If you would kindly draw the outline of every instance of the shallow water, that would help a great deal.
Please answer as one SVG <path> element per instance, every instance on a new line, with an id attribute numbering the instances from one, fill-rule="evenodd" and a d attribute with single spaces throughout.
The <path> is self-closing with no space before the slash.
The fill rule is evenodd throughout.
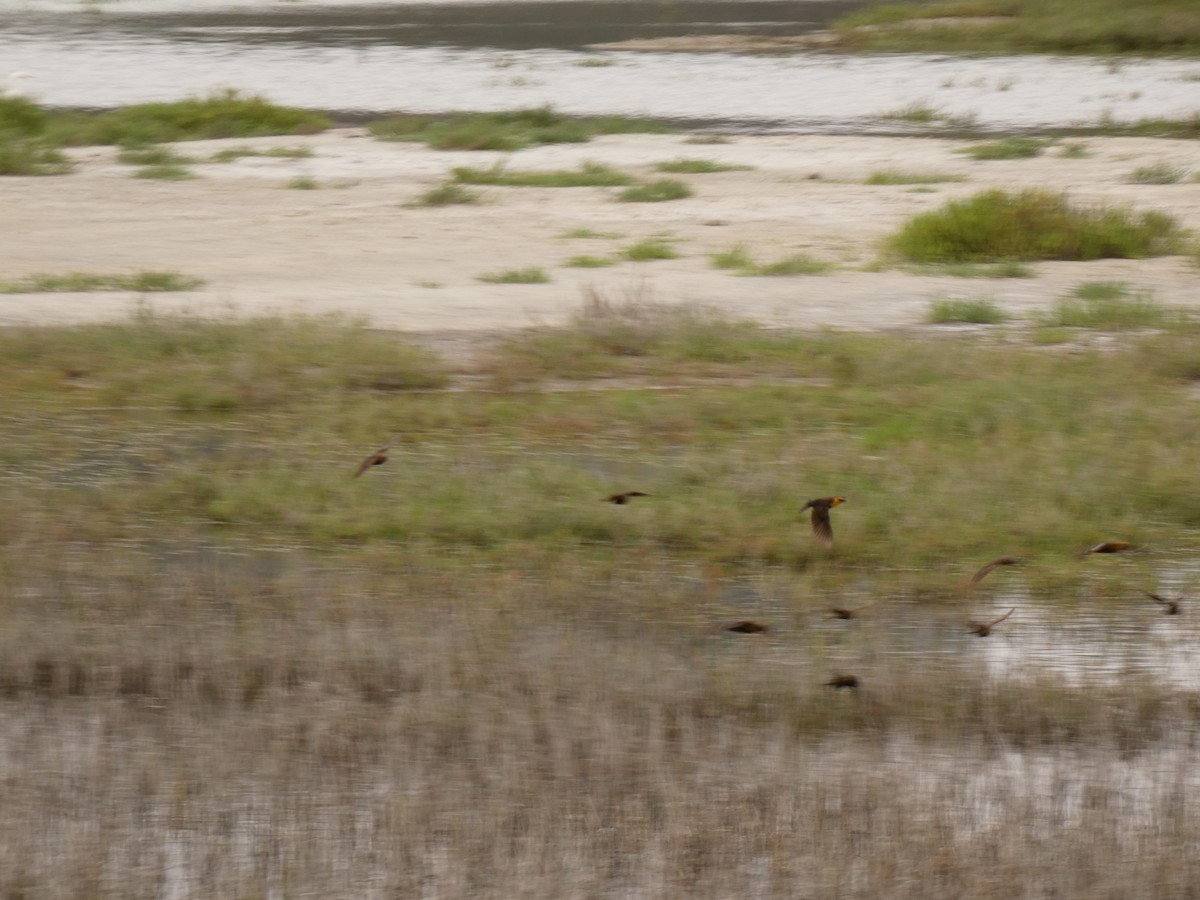
<path id="1" fill-rule="evenodd" d="M 903 130 L 909 126 L 887 114 L 919 106 L 998 130 L 1189 115 L 1200 109 L 1200 62 L 1185 60 L 1110 61 L 1040 57 L 961 58 L 900 54 L 847 57 L 816 52 L 775 56 L 726 53 L 652 53 L 588 50 L 585 45 L 628 38 L 713 33 L 793 34 L 817 28 L 858 3 L 827 0 L 788 2 L 643 3 L 639 2 L 471 3 L 306 6 L 245 2 L 196 15 L 170 0 L 138 0 L 86 5 L 28 0 L 0 0 L 0 76 L 5 86 L 49 105 L 94 108 L 185 97 L 228 87 L 261 94 L 276 102 L 346 113 L 425 112 L 509 109 L 547 104 L 576 115 L 622 114 L 737 123 L 788 130 Z"/>

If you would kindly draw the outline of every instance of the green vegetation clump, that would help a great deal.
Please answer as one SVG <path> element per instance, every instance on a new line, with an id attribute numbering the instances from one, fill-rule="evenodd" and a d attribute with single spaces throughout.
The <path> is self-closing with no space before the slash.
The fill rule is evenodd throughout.
<path id="1" fill-rule="evenodd" d="M 966 176 L 941 173 L 926 173 L 887 171 L 878 171 L 873 173 L 863 182 L 868 185 L 922 185 L 929 184 L 963 182 L 967 180 Z"/>
<path id="2" fill-rule="evenodd" d="M 1051 311 L 1040 319 L 1040 324 L 1046 327 L 1084 328 L 1114 330 L 1159 327 L 1179 314 L 1161 304 L 1147 292 L 1135 292 L 1122 282 L 1088 282 L 1079 285 L 1067 295 L 1059 299 Z"/>
<path id="3" fill-rule="evenodd" d="M 842 49 L 879 51 L 1067 53 L 1090 54 L 1200 54 L 1200 17 L 1192 0 L 1162 0 L 1133 4 L 1118 0 L 1064 0 L 1052 4 L 1035 0 L 921 0 L 917 2 L 877 4 L 851 14 L 834 23 Z"/>
<path id="4" fill-rule="evenodd" d="M 407 205 L 411 207 L 438 207 L 452 205 L 472 205 L 481 202 L 481 196 L 478 192 L 473 191 L 454 181 L 448 181 L 428 189 Z"/>
<path id="5" fill-rule="evenodd" d="M 192 179 L 198 177 L 184 166 L 173 164 L 160 164 L 142 167 L 133 173 L 133 177 L 142 179 L 176 181 Z"/>
<path id="6" fill-rule="evenodd" d="M 399 116 L 369 123 L 368 128 L 377 139 L 385 140 L 424 142 L 434 149 L 515 151 L 540 144 L 585 142 L 598 135 L 616 133 L 668 132 L 675 129 L 652 120 L 611 117 L 591 119 L 571 118 L 555 112 L 550 107 L 477 114 L 466 113 L 445 117 L 426 115 Z"/>
<path id="7" fill-rule="evenodd" d="M 818 260 L 804 253 L 793 254 L 774 262 L 761 264 L 756 262 L 745 245 L 740 243 L 725 250 L 710 255 L 710 261 L 714 268 L 736 270 L 738 275 L 764 277 L 825 274 L 833 268 L 831 263 Z"/>
<path id="8" fill-rule="evenodd" d="M 21 137 L 16 137 L 0 132 L 0 176 L 45 176 L 65 174 L 73 170 L 73 164 L 61 151 L 38 140 Z"/>
<path id="9" fill-rule="evenodd" d="M 114 291 L 161 292 L 189 291 L 203 285 L 203 279 L 175 272 L 147 270 L 128 275 L 104 275 L 78 272 L 59 275 L 48 274 L 36 275 L 17 280 L 0 282 L 0 293 L 36 293 Z"/>
<path id="10" fill-rule="evenodd" d="M 679 158 L 657 163 L 653 167 L 658 171 L 677 174 L 703 174 L 752 169 L 752 166 L 720 163 L 712 160 L 692 158 Z"/>
<path id="11" fill-rule="evenodd" d="M 627 188 L 618 195 L 617 199 L 622 202 L 663 202 L 689 198 L 693 193 L 690 187 L 685 183 L 672 179 L 661 179 Z"/>
<path id="12" fill-rule="evenodd" d="M 310 148 L 304 147 L 296 147 L 288 148 L 282 147 L 260 150 L 249 147 L 236 147 L 220 150 L 213 154 L 212 162 L 227 163 L 249 157 L 258 157 L 292 159 L 311 158 L 314 154 Z"/>
<path id="13" fill-rule="evenodd" d="M 990 325 L 999 324 L 1007 320 L 1008 316 L 994 301 L 984 298 L 941 298 L 931 302 L 927 321 L 933 324 L 957 324 L 955 323 Z"/>
<path id="14" fill-rule="evenodd" d="M 452 170 L 455 181 L 463 183 L 502 186 L 555 188 L 625 186 L 636 180 L 631 176 L 604 164 L 587 161 L 576 170 L 536 171 L 511 171 L 501 162 L 487 168 L 457 167 Z"/>
<path id="15" fill-rule="evenodd" d="M 71 144 L 119 144 L 130 146 L 207 139 L 253 137 L 286 134 L 313 134 L 325 130 L 331 124 L 325 116 L 308 110 L 276 105 L 259 96 L 245 95 L 229 90 L 202 97 L 173 102 L 139 104 L 73 120 L 60 126 L 63 140 Z"/>
<path id="16" fill-rule="evenodd" d="M 1041 155 L 1047 145 L 1047 140 L 1022 136 L 1010 136 L 994 141 L 976 144 L 958 151 L 977 160 L 1003 160 L 1031 158 Z"/>
<path id="17" fill-rule="evenodd" d="M 525 267 L 527 268 L 514 269 L 484 274 L 477 276 L 477 280 L 487 283 L 502 284 L 540 284 L 549 283 L 551 279 L 545 271 L 538 267 Z"/>
<path id="18" fill-rule="evenodd" d="M 1176 184 L 1186 179 L 1189 171 L 1185 168 L 1173 166 L 1163 163 L 1159 163 L 1147 166 L 1140 167 L 1132 172 L 1129 177 L 1129 182 L 1138 184 L 1159 185 Z"/>
<path id="19" fill-rule="evenodd" d="M 304 190 L 316 190 L 319 186 L 318 182 L 310 176 L 298 176 L 289 180 L 286 185 L 289 189 Z"/>
<path id="20" fill-rule="evenodd" d="M 626 259 L 639 262 L 679 258 L 679 254 L 669 239 L 660 237 L 651 237 L 639 241 L 625 248 L 620 254 Z"/>
<path id="21" fill-rule="evenodd" d="M 612 266 L 616 264 L 616 260 L 610 257 L 601 257 L 583 254 L 570 257 L 563 265 L 575 268 L 599 268 Z"/>
<path id="22" fill-rule="evenodd" d="M 1016 193 L 992 189 L 913 217 L 886 242 L 889 250 L 901 258 L 920 263 L 983 262 L 1054 259 L 1085 260 L 1104 258 L 1141 258 L 1178 252 L 1185 234 L 1172 217 L 1155 211 L 1138 214 L 1121 208 L 1073 206 L 1065 195 L 1043 190 L 1028 190 Z"/>
<path id="23" fill-rule="evenodd" d="M 125 147 L 118 152 L 117 161 L 123 164 L 141 166 L 183 166 L 194 163 L 195 159 L 179 153 L 170 147 L 155 145 L 144 145 L 133 147 Z"/>

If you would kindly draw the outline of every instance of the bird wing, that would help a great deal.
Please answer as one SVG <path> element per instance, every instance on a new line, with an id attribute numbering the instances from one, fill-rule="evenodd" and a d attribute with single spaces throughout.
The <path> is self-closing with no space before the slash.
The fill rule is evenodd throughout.
<path id="1" fill-rule="evenodd" d="M 1001 623 L 1015 612 L 1015 606 L 998 618 L 987 624 L 987 628 L 992 628 Z"/>
<path id="2" fill-rule="evenodd" d="M 820 545 L 828 549 L 833 546 L 833 537 L 829 509 L 825 507 L 813 505 L 811 519 L 814 537 Z"/>
<path id="3" fill-rule="evenodd" d="M 357 478 L 374 465 L 375 465 L 381 454 L 379 452 L 375 452 L 364 459 L 360 464 L 352 477 Z"/>
<path id="4" fill-rule="evenodd" d="M 1001 557 L 991 561 L 982 567 L 974 574 L 970 580 L 970 584 L 977 584 L 987 576 L 992 571 L 999 566 L 1012 565 L 1018 561 L 1012 557 Z"/>
<path id="5" fill-rule="evenodd" d="M 386 461 L 386 452 L 400 443 L 404 436 L 400 433 L 396 433 L 392 438 L 379 448 L 364 459 L 360 464 L 353 477 L 357 478 L 362 475 L 365 471 L 374 465 Z"/>

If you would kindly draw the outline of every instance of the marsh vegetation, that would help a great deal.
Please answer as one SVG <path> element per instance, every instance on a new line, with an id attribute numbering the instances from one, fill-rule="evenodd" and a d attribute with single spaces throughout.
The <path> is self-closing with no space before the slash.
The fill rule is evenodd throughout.
<path id="1" fill-rule="evenodd" d="M 12 896 L 249 895 L 301 889 L 331 895 L 433 891 L 448 897 L 575 896 L 614 891 L 697 897 L 1042 896 L 1048 886 L 1068 898 L 1180 896 L 1195 879 L 1197 691 L 1132 664 L 1121 676 L 994 673 L 962 623 L 1006 583 L 1027 598 L 1007 629 L 1038 628 L 1030 609 L 1137 616 L 1147 581 L 1195 552 L 1200 505 L 1194 387 L 1200 376 L 1200 329 L 1179 317 L 1100 349 L 1053 353 L 1018 339 L 806 334 L 770 330 L 699 308 L 592 294 L 568 325 L 509 336 L 465 364 L 346 320 L 219 321 L 142 315 L 120 324 L 0 332 L 0 364 L 14 376 L 1 396 L 0 694 L 7 801 L 0 819 L 0 885 Z M 796 513 L 803 497 L 835 489 L 846 494 L 832 553 L 814 547 Z M 1153 550 L 1137 558 L 1082 561 L 1072 551 L 1116 533 Z M 998 551 L 1021 554 L 1021 568 L 963 595 L 965 578 Z M 351 479 L 363 453 L 400 431 L 388 463 Z M 885 600 L 854 622 L 833 624 L 825 608 Z M 749 615 L 770 625 L 765 635 L 730 635 L 720 624 Z M 622 508 L 597 500 L 633 485 L 653 495 Z M 858 689 L 835 693 L 824 682 L 849 671 Z M 1192 618 L 1171 621 L 1194 638 Z"/>

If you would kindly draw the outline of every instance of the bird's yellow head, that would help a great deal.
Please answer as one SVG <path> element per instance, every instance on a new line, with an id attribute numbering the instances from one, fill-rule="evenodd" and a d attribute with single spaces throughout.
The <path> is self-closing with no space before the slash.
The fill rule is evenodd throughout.
<path id="1" fill-rule="evenodd" d="M 829 506 L 834 507 L 844 502 L 846 498 L 839 496 L 832 498 Z"/>

